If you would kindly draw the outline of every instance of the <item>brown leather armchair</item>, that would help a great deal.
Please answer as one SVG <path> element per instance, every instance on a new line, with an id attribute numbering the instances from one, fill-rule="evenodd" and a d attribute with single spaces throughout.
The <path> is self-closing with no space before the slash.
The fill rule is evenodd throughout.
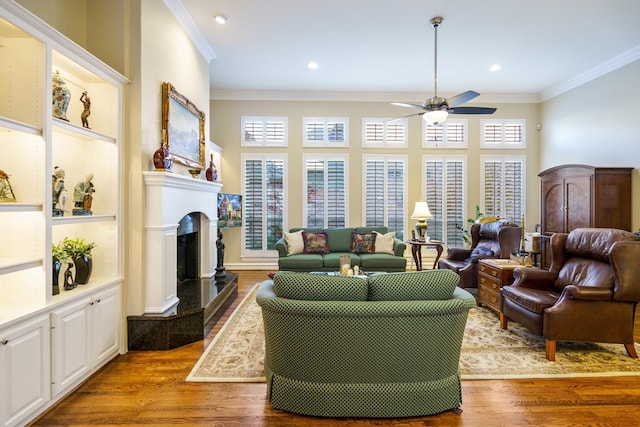
<path id="1" fill-rule="evenodd" d="M 519 248 L 522 228 L 518 225 L 504 220 L 479 224 L 477 223 L 472 224 L 470 230 L 472 243 L 470 249 L 460 248 L 448 248 L 447 258 L 439 260 L 438 269 L 450 269 L 460 274 L 460 288 L 477 288 L 478 278 L 478 268 L 477 263 L 479 259 L 488 258 L 499 258 L 508 259 L 511 253 Z"/>
<path id="2" fill-rule="evenodd" d="M 635 307 L 640 298 L 640 240 L 632 232 L 606 228 L 583 228 L 574 230 L 569 233 L 555 233 L 551 238 L 552 263 L 549 271 L 539 269 L 519 268 L 514 270 L 514 284 L 502 288 L 502 308 L 500 316 L 501 329 L 507 329 L 509 318 L 546 339 L 546 359 L 555 361 L 556 341 L 561 340 L 614 343 L 623 343 L 630 357 L 637 358 L 633 337 Z"/>

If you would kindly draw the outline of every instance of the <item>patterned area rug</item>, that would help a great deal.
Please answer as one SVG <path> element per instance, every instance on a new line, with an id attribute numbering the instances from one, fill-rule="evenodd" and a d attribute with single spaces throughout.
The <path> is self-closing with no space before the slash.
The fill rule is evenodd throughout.
<path id="1" fill-rule="evenodd" d="M 462 347 L 460 370 L 463 379 L 511 379 L 557 377 L 586 377 L 640 375 L 640 359 L 631 359 L 622 344 L 602 344 L 571 342 L 557 342 L 556 362 L 546 361 L 544 340 L 532 334 L 518 324 L 511 322 L 508 331 L 500 330 L 498 316 L 486 308 L 473 308 L 469 314 Z M 238 307 L 205 351 L 188 376 L 186 381 L 201 382 L 264 382 L 263 360 L 264 354 L 264 338 L 261 311 L 255 300 L 257 284 Z M 636 348 L 640 353 L 640 345 L 636 344 Z"/>

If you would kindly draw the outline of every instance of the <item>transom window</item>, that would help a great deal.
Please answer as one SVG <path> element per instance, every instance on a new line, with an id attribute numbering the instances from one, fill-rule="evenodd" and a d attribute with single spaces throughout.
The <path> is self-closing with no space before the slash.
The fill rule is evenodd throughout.
<path id="1" fill-rule="evenodd" d="M 286 117 L 247 117 L 243 116 L 241 119 L 241 125 L 242 137 L 241 146 L 250 147 L 286 147 L 288 144 L 288 121 Z"/>
<path id="2" fill-rule="evenodd" d="M 467 130 L 468 126 L 467 119 L 449 119 L 441 125 L 437 126 L 423 122 L 423 142 L 422 146 L 425 148 L 439 147 L 440 148 L 467 148 L 468 143 Z"/>
<path id="3" fill-rule="evenodd" d="M 363 127 L 362 132 L 362 146 L 370 148 L 376 147 L 393 148 L 406 148 L 408 139 L 408 119 L 372 118 L 363 118 L 362 123 Z"/>
<path id="4" fill-rule="evenodd" d="M 303 120 L 303 146 L 312 147 L 348 147 L 348 118 L 342 117 L 331 117 L 323 118 L 305 117 Z"/>
<path id="5" fill-rule="evenodd" d="M 481 134 L 482 132 L 481 148 L 496 148 L 519 149 L 526 147 L 526 121 L 522 119 L 512 119 L 508 120 L 481 120 Z"/>

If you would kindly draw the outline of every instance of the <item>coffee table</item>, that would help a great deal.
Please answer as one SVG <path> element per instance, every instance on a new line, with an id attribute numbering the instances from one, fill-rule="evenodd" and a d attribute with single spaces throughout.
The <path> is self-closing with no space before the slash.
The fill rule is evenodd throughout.
<path id="1" fill-rule="evenodd" d="M 440 258 L 443 251 L 443 246 L 441 241 L 429 240 L 431 241 L 411 240 L 406 240 L 405 243 L 411 245 L 411 250 L 414 262 L 415 262 L 417 271 L 422 271 L 422 259 L 421 250 L 423 246 L 428 248 L 432 248 L 437 251 L 437 255 L 434 261 L 433 265 L 433 269 L 436 269 L 438 261 Z"/>

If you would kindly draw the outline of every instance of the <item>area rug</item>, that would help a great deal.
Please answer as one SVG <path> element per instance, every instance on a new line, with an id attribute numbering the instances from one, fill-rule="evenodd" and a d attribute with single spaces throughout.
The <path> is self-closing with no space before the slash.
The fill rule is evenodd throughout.
<path id="1" fill-rule="evenodd" d="M 562 341 L 557 343 L 556 362 L 551 362 L 545 359 L 545 344 L 543 339 L 532 334 L 518 323 L 510 322 L 508 331 L 500 329 L 497 314 L 485 308 L 477 307 L 470 310 L 462 346 L 460 369 L 462 379 L 511 379 L 577 377 L 619 376 L 640 375 L 640 359 L 631 359 L 622 344 L 600 344 Z M 186 379 L 195 382 L 264 382 L 263 358 L 264 354 L 264 338 L 261 311 L 255 300 L 258 284 L 240 304 L 207 348 Z M 640 353 L 640 345 L 636 344 L 636 348 Z"/>

